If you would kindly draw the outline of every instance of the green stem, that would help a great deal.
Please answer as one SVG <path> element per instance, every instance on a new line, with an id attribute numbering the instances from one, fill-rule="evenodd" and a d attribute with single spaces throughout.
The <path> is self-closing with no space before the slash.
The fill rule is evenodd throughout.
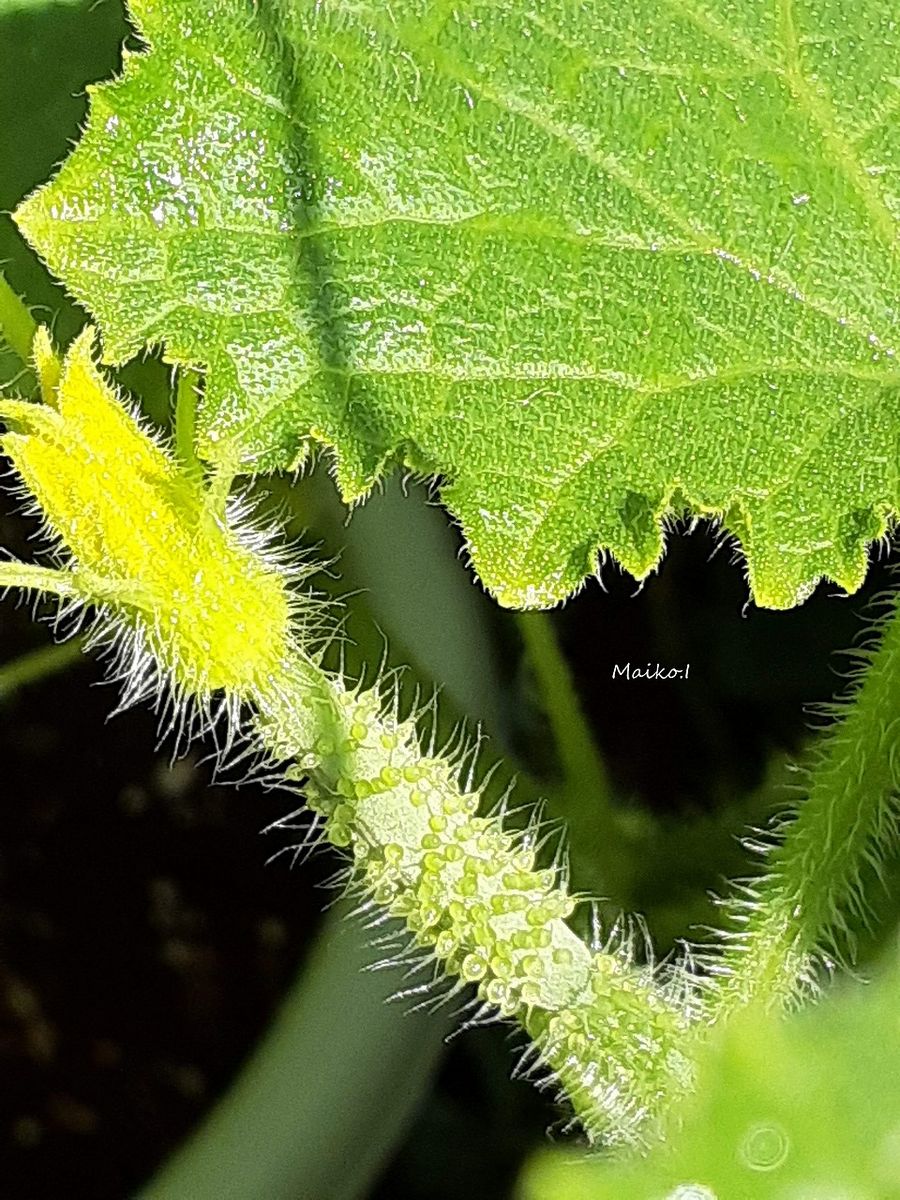
<path id="1" fill-rule="evenodd" d="M 203 467 L 196 453 L 196 414 L 199 390 L 199 374 L 191 369 L 182 369 L 177 378 L 174 430 L 176 452 L 185 474 L 197 483 L 203 478 Z"/>
<path id="2" fill-rule="evenodd" d="M 28 308 L 0 272 L 0 332 L 7 343 L 26 366 L 30 364 L 32 345 L 37 326 Z"/>
<path id="3" fill-rule="evenodd" d="M 40 681 L 56 673 L 63 671 L 81 658 L 83 651 L 83 638 L 77 637 L 69 641 L 40 647 L 0 666 L 0 700 L 6 700 L 21 688 Z"/>
<path id="4" fill-rule="evenodd" d="M 140 1194 L 139 1200 L 349 1200 L 363 1196 L 408 1122 L 436 1064 L 450 1021 L 385 1003 L 403 984 L 399 971 L 373 973 L 364 970 L 374 957 L 359 923 L 347 920 L 345 904 L 328 915 L 310 955 L 275 1019 L 234 1086 L 200 1129 Z"/>
<path id="5" fill-rule="evenodd" d="M 591 950 L 565 922 L 576 906 L 561 871 L 539 865 L 537 830 L 521 835 L 506 829 L 499 815 L 479 815 L 481 791 L 461 761 L 423 749 L 415 720 L 401 718 L 392 699 L 373 691 L 352 691 L 306 656 L 297 653 L 281 679 L 271 679 L 257 697 L 259 741 L 275 759 L 296 758 L 296 779 L 304 779 L 308 804 L 323 820 L 325 838 L 352 854 L 351 885 L 408 926 L 411 951 L 420 957 L 424 971 L 473 985 L 483 1010 L 516 1019 L 529 1032 L 545 1065 L 558 1076 L 587 1132 L 625 1143 L 651 1133 L 672 1100 L 689 1083 L 690 1068 L 679 1048 L 686 1042 L 687 1018 L 682 998 L 664 992 L 649 971 L 632 968 L 627 948 L 615 945 Z"/>
<path id="6" fill-rule="evenodd" d="M 0 563 L 0 589 L 14 588 L 26 590 L 33 590 L 62 597 L 82 595 L 71 572 L 12 561 Z"/>
<path id="7" fill-rule="evenodd" d="M 89 603 L 149 609 L 153 600 L 148 596 L 140 583 L 104 578 L 81 568 L 67 569 L 49 568 L 13 560 L 0 563 L 0 592 L 13 588 L 66 598 L 77 598 Z"/>
<path id="8" fill-rule="evenodd" d="M 596 870 L 596 864 L 602 863 L 602 876 L 598 888 L 622 905 L 628 901 L 634 873 L 628 846 L 620 834 L 609 779 L 581 707 L 568 665 L 559 647 L 551 616 L 541 611 L 516 614 L 529 662 L 535 675 L 553 735 L 563 776 L 563 786 L 557 794 L 554 815 L 564 819 L 569 830 L 576 878 Z M 592 879 L 591 883 L 596 890 L 599 881 Z"/>
<path id="9" fill-rule="evenodd" d="M 716 968 L 722 975 L 713 997 L 713 1014 L 734 1009 L 753 1001 L 779 1005 L 794 999 L 806 986 L 815 986 L 824 960 L 845 957 L 853 941 L 851 918 L 866 918 L 862 879 L 867 869 L 878 868 L 886 849 L 896 843 L 900 788 L 900 592 L 891 599 L 889 615 L 882 621 L 880 646 L 856 654 L 867 669 L 851 695 L 841 706 L 842 718 L 823 735 L 808 777 L 807 796 L 786 828 L 783 840 L 771 854 L 768 872 L 744 897 L 730 903 L 737 929 Z"/>

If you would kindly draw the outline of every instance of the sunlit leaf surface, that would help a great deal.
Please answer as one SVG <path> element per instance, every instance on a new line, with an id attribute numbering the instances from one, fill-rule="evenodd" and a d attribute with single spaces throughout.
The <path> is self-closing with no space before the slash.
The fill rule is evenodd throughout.
<path id="1" fill-rule="evenodd" d="M 660 560 L 664 516 L 686 512 L 716 516 L 741 540 L 756 601 L 776 608 L 797 603 L 823 575 L 853 590 L 866 574 L 868 543 L 882 535 L 898 507 L 897 216 L 899 32 L 893 0 L 731 0 L 706 6 L 663 0 L 459 4 L 433 0 L 291 0 L 282 10 L 219 0 L 137 0 L 132 11 L 152 50 L 127 60 L 123 79 L 94 91 L 88 132 L 56 178 L 18 210 L 19 225 L 100 324 L 107 358 L 119 362 L 160 341 L 172 360 L 208 368 L 208 393 L 201 417 L 204 454 L 258 470 L 291 463 L 315 442 L 334 448 L 344 498 L 359 499 L 390 460 L 443 477 L 443 499 L 462 523 L 477 572 L 504 604 L 544 605 L 563 599 L 596 569 L 598 548 L 641 577 Z"/>

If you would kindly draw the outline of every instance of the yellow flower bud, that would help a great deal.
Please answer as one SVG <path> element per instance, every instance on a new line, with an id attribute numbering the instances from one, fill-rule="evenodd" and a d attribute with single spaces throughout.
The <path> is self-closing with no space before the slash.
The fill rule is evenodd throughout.
<path id="1" fill-rule="evenodd" d="M 99 372 L 93 358 L 95 332 L 89 328 L 76 339 L 62 364 L 54 354 L 44 330 L 35 339 L 35 364 L 45 403 L 0 400 L 0 415 L 10 429 L 0 442 L 44 516 L 47 529 L 58 540 L 72 578 L 85 600 L 104 604 L 142 635 L 145 647 L 186 694 L 203 696 L 222 688 L 241 698 L 252 697 L 279 667 L 288 648 L 291 604 L 284 574 L 243 544 L 239 534 L 211 509 L 203 484 L 187 477 L 168 450 L 142 426 Z"/>

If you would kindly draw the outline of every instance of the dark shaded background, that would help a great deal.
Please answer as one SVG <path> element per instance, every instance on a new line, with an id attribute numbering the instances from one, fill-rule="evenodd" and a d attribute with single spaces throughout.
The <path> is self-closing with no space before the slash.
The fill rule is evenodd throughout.
<path id="1" fill-rule="evenodd" d="M 326 849 L 293 871 L 286 856 L 265 864 L 289 835 L 258 833 L 292 806 L 282 793 L 212 784 L 201 746 L 179 763 L 156 745 L 154 716 L 145 710 L 106 719 L 115 699 L 96 664 L 85 661 L 0 701 L 0 1080 L 0 1200 L 110 1199 L 127 1196 L 154 1171 L 222 1093 L 267 1023 L 315 937 L 327 893 L 319 887 L 339 863 Z M 645 915 L 662 949 L 712 914 L 706 893 L 743 862 L 735 838 L 747 820 L 763 820 L 784 798 L 765 783 L 786 751 L 800 753 L 809 733 L 806 705 L 828 700 L 842 685 L 833 651 L 850 646 L 862 628 L 866 598 L 887 583 L 887 559 L 875 565 L 864 593 L 846 600 L 824 584 L 806 605 L 787 614 L 747 609 L 743 572 L 707 530 L 673 537 L 663 571 L 635 595 L 635 583 L 611 569 L 553 619 L 643 865 L 630 900 Z M 500 1200 L 508 1195 L 521 1160 L 564 1115 L 526 1083 L 511 1081 L 508 1029 L 466 1031 L 450 1044 L 424 1104 L 369 1195 L 385 1200 Z M 0 207 L 11 208 L 63 157 L 84 112 L 83 84 L 113 70 L 126 27 L 116 4 L 74 5 L 0 14 Z M 413 663 L 412 679 L 442 682 L 423 649 L 421 589 L 390 590 L 385 574 L 452 578 L 469 589 L 456 542 L 420 489 L 387 488 L 348 529 L 322 469 L 289 499 L 327 552 L 337 551 L 364 520 L 367 550 L 347 551 L 343 579 L 322 582 L 334 590 L 367 589 L 355 598 L 350 626 L 367 658 L 379 658 L 383 627 L 395 661 Z M 552 790 L 556 767 L 547 725 L 514 616 L 476 599 L 478 635 L 489 647 L 491 704 L 481 713 L 515 765 Z M 0 259 L 11 283 L 52 320 L 63 345 L 81 320 L 31 257 L 6 216 L 0 218 Z M 0 664 L 48 641 L 49 632 L 9 598 L 0 606 Z M 692 664 L 689 683 L 628 683 L 610 678 L 614 662 Z M 28 558 L 33 527 L 2 498 L 0 546 Z M 476 628 L 448 599 L 446 619 L 461 642 Z M 129 383 L 162 377 L 152 362 L 124 374 Z"/>

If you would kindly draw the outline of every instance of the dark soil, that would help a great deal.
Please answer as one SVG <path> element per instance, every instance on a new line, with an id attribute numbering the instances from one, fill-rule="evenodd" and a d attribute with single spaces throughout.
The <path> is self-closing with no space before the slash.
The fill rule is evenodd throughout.
<path id="1" fill-rule="evenodd" d="M 143 710 L 104 723 L 112 698 L 95 665 L 87 663 L 21 693 L 2 709 L 3 802 L 0 811 L 0 1118 L 3 1169 L 0 1193 L 5 1200 L 124 1197 L 186 1133 L 223 1088 L 260 1032 L 297 967 L 304 947 L 318 921 L 323 896 L 313 887 L 324 863 L 291 873 L 281 861 L 266 868 L 267 844 L 258 837 L 260 827 L 286 812 L 286 798 L 252 787 L 243 790 L 209 785 L 209 770 L 191 757 L 173 764 L 155 748 L 155 721 Z M 0 658 L 4 659 L 34 637 L 6 605 L 0 626 Z"/>

